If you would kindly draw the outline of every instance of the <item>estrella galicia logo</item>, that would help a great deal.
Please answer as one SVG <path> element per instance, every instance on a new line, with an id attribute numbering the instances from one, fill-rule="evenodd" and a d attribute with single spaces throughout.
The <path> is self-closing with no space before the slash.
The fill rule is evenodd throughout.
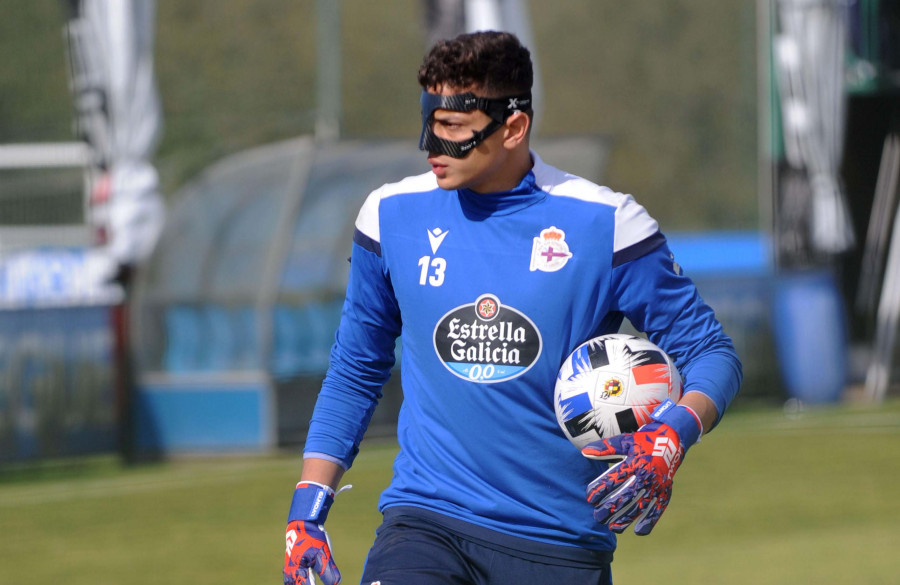
<path id="1" fill-rule="evenodd" d="M 434 330 L 434 345 L 438 356 L 444 365 L 454 374 L 463 379 L 479 383 L 492 383 L 512 379 L 524 373 L 534 365 L 541 353 L 542 343 L 540 333 L 530 319 L 514 308 L 502 305 L 495 295 L 483 294 L 473 303 L 455 308 L 441 318 Z"/>

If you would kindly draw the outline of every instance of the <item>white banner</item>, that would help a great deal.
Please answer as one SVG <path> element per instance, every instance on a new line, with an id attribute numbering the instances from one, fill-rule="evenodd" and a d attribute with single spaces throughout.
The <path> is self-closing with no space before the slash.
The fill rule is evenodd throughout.
<path id="1" fill-rule="evenodd" d="M 78 133 L 90 146 L 92 153 L 92 177 L 88 218 L 97 233 L 97 243 L 113 260 L 113 264 L 137 264 L 148 257 L 156 243 L 164 221 L 164 203 L 159 191 L 159 178 L 152 161 L 162 130 L 162 112 L 155 79 L 153 53 L 156 4 L 154 0 L 72 0 L 72 14 L 66 29 L 68 38 L 72 89 L 76 105 Z"/>

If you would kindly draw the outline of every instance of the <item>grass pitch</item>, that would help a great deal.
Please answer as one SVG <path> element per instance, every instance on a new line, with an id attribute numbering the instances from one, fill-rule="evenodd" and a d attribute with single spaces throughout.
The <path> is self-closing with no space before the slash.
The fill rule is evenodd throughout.
<path id="1" fill-rule="evenodd" d="M 880 408 L 847 405 L 811 410 L 789 417 L 780 411 L 731 411 L 720 427 L 691 450 L 676 479 L 672 503 L 653 533 L 646 537 L 623 534 L 613 567 L 616 584 L 664 582 L 668 585 L 702 583 L 755 584 L 837 583 L 896 584 L 896 552 L 900 546 L 900 498 L 900 402 L 892 401 Z M 107 457 L 34 468 L 0 469 L 0 582 L 12 584 L 64 582 L 70 585 L 127 584 L 217 585 L 279 582 L 283 551 L 283 528 L 292 490 L 299 473 L 298 455 L 270 457 L 190 459 L 126 468 Z M 390 442 L 368 442 L 345 480 L 355 488 L 340 495 L 327 522 L 346 584 L 358 584 L 363 561 L 380 518 L 376 510 L 377 496 L 390 479 L 390 464 L 397 446 Z"/>

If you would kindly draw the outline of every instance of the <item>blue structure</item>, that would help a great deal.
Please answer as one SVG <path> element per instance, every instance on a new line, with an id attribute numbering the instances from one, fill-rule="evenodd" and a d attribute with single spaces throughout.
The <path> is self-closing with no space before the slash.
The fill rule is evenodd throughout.
<path id="1" fill-rule="evenodd" d="M 757 232 L 668 233 L 670 246 L 678 261 L 695 281 L 702 296 L 716 311 L 718 317 L 732 337 L 745 368 L 745 380 L 740 399 L 786 395 L 810 404 L 832 403 L 840 400 L 848 381 L 848 345 L 845 309 L 835 276 L 825 269 L 811 269 L 799 271 L 776 271 L 770 238 Z"/>
<path id="2" fill-rule="evenodd" d="M 23 247 L 0 254 L 0 463 L 114 452 L 118 445 L 118 426 L 121 403 L 114 383 L 116 368 L 114 354 L 113 315 L 123 291 L 91 278 L 91 250 L 76 246 Z"/>
<path id="3" fill-rule="evenodd" d="M 136 439 L 140 451 L 255 451 L 298 439 L 304 432 L 309 409 L 325 369 L 343 298 L 354 216 L 368 192 L 392 178 L 425 170 L 420 153 L 406 145 L 347 143 L 324 146 L 302 138 L 246 151 L 215 164 L 178 194 L 163 239 L 138 287 L 135 303 L 136 347 L 140 352 L 138 394 L 135 401 Z"/>

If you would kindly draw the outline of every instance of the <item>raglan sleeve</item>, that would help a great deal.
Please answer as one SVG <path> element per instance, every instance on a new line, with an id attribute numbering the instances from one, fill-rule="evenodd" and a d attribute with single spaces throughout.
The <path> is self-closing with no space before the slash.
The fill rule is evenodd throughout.
<path id="1" fill-rule="evenodd" d="M 382 394 L 382 388 L 389 378 L 395 362 L 395 345 L 401 326 L 399 309 L 382 256 L 378 215 L 380 195 L 377 190 L 369 196 L 357 217 L 353 238 L 349 277 L 340 322 L 330 354 L 329 366 L 314 408 L 304 448 L 304 456 L 327 459 L 349 468 L 358 452 L 360 443 Z"/>
<path id="2" fill-rule="evenodd" d="M 731 339 L 724 331 L 712 308 L 702 300 L 693 281 L 683 273 L 657 224 L 638 203 L 629 197 L 617 213 L 611 284 L 613 307 L 624 314 L 635 328 L 646 333 L 649 339 L 665 350 L 673 359 L 684 381 L 684 392 L 701 392 L 714 402 L 717 409 L 717 423 L 739 390 L 742 380 L 742 365 Z"/>

